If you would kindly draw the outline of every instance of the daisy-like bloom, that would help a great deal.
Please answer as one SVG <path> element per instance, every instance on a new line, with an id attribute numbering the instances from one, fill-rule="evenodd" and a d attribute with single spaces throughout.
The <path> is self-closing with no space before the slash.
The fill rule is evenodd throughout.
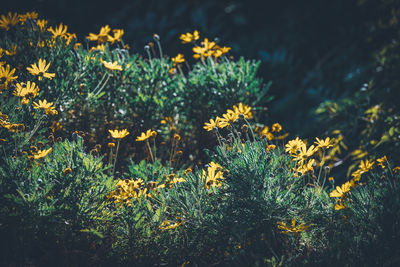
<path id="1" fill-rule="evenodd" d="M 176 228 L 183 223 L 181 222 L 183 221 L 179 221 L 174 223 L 170 221 L 165 220 L 159 227 L 159 229 L 163 231 L 167 230 L 171 230 Z"/>
<path id="2" fill-rule="evenodd" d="M 301 163 L 313 155 L 317 150 L 318 149 L 313 146 L 315 145 L 312 145 L 307 149 L 306 145 L 303 143 L 300 147 L 298 154 L 291 156 L 294 156 L 296 161 L 298 161 Z"/>
<path id="3" fill-rule="evenodd" d="M 117 70 L 121 71 L 123 70 L 121 66 L 120 65 L 119 66 L 117 61 L 112 62 L 108 62 L 104 61 L 101 59 L 100 60 L 105 67 L 110 70 Z"/>
<path id="4" fill-rule="evenodd" d="M 335 210 L 339 210 L 347 208 L 347 206 L 343 199 L 341 199 L 337 201 L 334 207 Z"/>
<path id="5" fill-rule="evenodd" d="M 53 27 L 49 27 L 48 30 L 48 31 L 52 33 L 53 40 L 54 39 L 56 39 L 58 37 L 67 37 L 67 32 L 68 26 L 61 23 L 60 22 L 59 26 L 58 26 L 53 29 Z"/>
<path id="6" fill-rule="evenodd" d="M 301 173 L 303 175 L 307 174 L 308 172 L 312 172 L 314 171 L 313 167 L 315 163 L 315 160 L 314 159 L 310 159 L 307 163 L 301 165 L 297 168 L 297 172 Z"/>
<path id="7" fill-rule="evenodd" d="M 12 132 L 16 132 L 25 130 L 25 125 L 23 124 L 11 123 L 4 120 L 0 118 L 0 125 L 8 130 Z"/>
<path id="8" fill-rule="evenodd" d="M 171 69 L 167 72 L 172 75 L 176 74 L 177 71 L 175 67 L 174 67 L 170 68 Z"/>
<path id="9" fill-rule="evenodd" d="M 202 179 L 206 178 L 206 188 L 208 189 L 211 187 L 209 186 L 215 187 L 219 187 L 223 184 L 220 182 L 224 179 L 223 175 L 222 166 L 217 163 L 213 162 L 210 162 L 208 165 L 207 171 L 203 170 L 202 175 Z"/>
<path id="10" fill-rule="evenodd" d="M 113 32 L 113 37 L 110 37 L 109 35 L 109 40 L 113 45 L 116 42 L 120 42 L 122 37 L 124 34 L 124 30 L 122 29 L 114 29 Z"/>
<path id="11" fill-rule="evenodd" d="M 14 44 L 12 44 L 10 50 L 4 50 L 5 54 L 9 56 L 12 56 L 16 54 L 16 52 L 17 46 Z"/>
<path id="12" fill-rule="evenodd" d="M 40 82 L 40 79 L 41 81 L 43 77 L 47 78 L 51 80 L 54 76 L 55 78 L 55 73 L 48 73 L 47 71 L 49 68 L 51 63 L 49 62 L 46 66 L 46 60 L 39 59 L 39 60 L 38 64 L 35 63 L 30 65 L 32 66 L 30 67 L 25 68 L 33 75 L 37 75 Z"/>
<path id="13" fill-rule="evenodd" d="M 66 175 L 70 173 L 72 173 L 72 171 L 70 167 L 67 168 L 63 170 L 63 174 Z"/>
<path id="14" fill-rule="evenodd" d="M 239 114 L 234 112 L 234 111 L 228 109 L 226 113 L 222 115 L 224 117 L 220 118 L 218 127 L 221 128 L 222 128 L 226 127 L 230 125 L 239 119 Z"/>
<path id="15" fill-rule="evenodd" d="M 229 52 L 232 49 L 229 47 L 219 47 L 217 44 L 214 48 L 213 52 L 213 56 L 216 58 L 220 57 L 225 54 Z"/>
<path id="16" fill-rule="evenodd" d="M 219 127 L 220 119 L 222 118 L 218 117 L 217 116 L 216 120 L 210 119 L 210 122 L 207 122 L 205 123 L 203 128 L 208 131 L 212 131 L 214 128 Z"/>
<path id="17" fill-rule="evenodd" d="M 318 148 L 326 149 L 334 146 L 333 145 L 333 144 L 335 140 L 334 139 L 333 137 L 331 140 L 328 136 L 325 140 L 321 139 L 321 141 L 317 136 L 316 138 L 315 145 L 316 143 Z"/>
<path id="18" fill-rule="evenodd" d="M 102 43 L 106 42 L 110 40 L 112 40 L 112 38 L 109 34 L 109 33 L 111 30 L 111 28 L 107 25 L 103 27 L 101 27 L 99 34 L 97 34 L 89 33 L 89 36 L 85 37 L 91 41 L 97 41 L 98 43 Z"/>
<path id="19" fill-rule="evenodd" d="M 269 152 L 275 149 L 276 147 L 276 145 L 272 144 L 270 145 L 266 145 L 266 151 Z"/>
<path id="20" fill-rule="evenodd" d="M 385 162 L 386 163 L 388 161 L 386 155 L 382 157 L 377 159 L 376 161 L 378 162 L 378 165 L 382 167 L 382 169 L 386 168 Z"/>
<path id="21" fill-rule="evenodd" d="M 212 50 L 216 44 L 213 40 L 211 43 L 208 39 L 209 38 L 205 38 L 203 42 L 200 44 L 202 44 L 202 48 L 201 46 L 192 47 L 194 48 L 192 49 L 195 54 L 192 56 L 196 59 L 198 59 L 202 57 L 207 57 L 212 56 L 214 51 Z"/>
<path id="22" fill-rule="evenodd" d="M 269 141 L 274 139 L 276 137 L 272 134 L 273 133 L 269 131 L 269 127 L 267 126 L 265 126 L 260 132 L 259 130 L 259 134 L 262 136 L 266 136 L 267 140 L 269 140 Z"/>
<path id="23" fill-rule="evenodd" d="M 350 190 L 351 186 L 351 182 L 348 181 L 340 186 L 341 187 L 337 186 L 330 194 L 330 197 L 335 198 L 341 198 L 345 197 L 346 193 L 348 193 Z"/>
<path id="24" fill-rule="evenodd" d="M 157 132 L 153 130 L 149 129 L 145 132 L 142 132 L 141 135 L 136 138 L 136 141 L 144 141 L 148 139 L 153 136 L 156 136 L 157 134 Z"/>
<path id="25" fill-rule="evenodd" d="M 108 130 L 112 137 L 117 139 L 121 139 L 126 137 L 130 133 L 126 130 L 128 129 L 124 129 L 122 130 Z"/>
<path id="26" fill-rule="evenodd" d="M 173 64 L 177 64 L 185 62 L 185 59 L 183 54 L 179 53 L 178 54 L 176 57 L 170 59 L 175 63 Z"/>
<path id="27" fill-rule="evenodd" d="M 305 143 L 302 140 L 297 137 L 295 138 L 297 139 L 291 140 L 285 145 L 285 152 L 287 152 L 292 155 L 298 154 L 297 153 L 300 149 L 300 147 Z"/>
<path id="28" fill-rule="evenodd" d="M 94 51 L 98 50 L 96 51 L 100 51 L 104 52 L 105 50 L 105 46 L 104 44 L 100 44 L 94 47 L 91 47 L 89 51 L 90 52 Z"/>
<path id="29" fill-rule="evenodd" d="M 196 29 L 193 33 L 194 34 L 187 32 L 189 33 L 183 34 L 181 34 L 179 38 L 179 39 L 182 40 L 183 45 L 184 44 L 189 43 L 195 40 L 198 40 L 200 36 L 199 37 L 199 33 Z"/>
<path id="30" fill-rule="evenodd" d="M 282 131 L 282 126 L 278 123 L 274 123 L 271 128 L 272 132 L 278 132 Z"/>
<path id="31" fill-rule="evenodd" d="M 243 105 L 243 103 L 239 103 L 236 107 L 236 105 L 233 106 L 233 111 L 239 115 L 243 115 L 245 119 L 249 118 L 253 118 L 253 115 L 251 111 L 252 108 L 251 107 L 247 105 Z"/>
<path id="32" fill-rule="evenodd" d="M 19 21 L 19 17 L 17 13 L 12 14 L 11 12 L 8 12 L 7 16 L 3 15 L 0 16 L 0 28 L 5 29 L 7 32 L 10 28 L 10 26 L 12 26 L 16 25 Z"/>
<path id="33" fill-rule="evenodd" d="M 53 107 L 53 102 L 47 102 L 46 98 L 44 101 L 39 100 L 39 103 L 33 102 L 33 108 L 36 109 L 43 109 L 45 111 L 46 115 L 55 115 L 59 113 L 56 111 L 54 105 Z"/>
<path id="34" fill-rule="evenodd" d="M 46 26 L 48 22 L 47 20 L 43 19 L 39 20 L 36 21 L 37 26 L 39 26 L 40 31 L 43 32 L 46 30 Z"/>
<path id="35" fill-rule="evenodd" d="M 7 88 L 9 83 L 18 78 L 18 76 L 13 76 L 15 72 L 15 68 L 11 69 L 9 64 L 5 68 L 2 66 L 0 66 L 0 93 L 2 90 Z"/>
<path id="36" fill-rule="evenodd" d="M 364 160 L 362 160 L 359 166 L 359 171 L 360 169 L 362 173 L 365 173 L 371 170 L 374 163 L 373 161 L 371 162 L 368 160 L 362 161 Z"/>
<path id="37" fill-rule="evenodd" d="M 29 19 L 34 20 L 32 19 L 37 19 L 38 17 L 38 13 L 33 11 L 34 12 L 28 12 L 24 14 L 19 15 L 19 19 L 22 25 L 24 25 L 25 22 Z"/>
<path id="38" fill-rule="evenodd" d="M 22 104 L 28 104 L 29 102 L 29 97 L 35 98 L 38 95 L 39 89 L 33 81 L 32 84 L 29 80 L 24 87 L 24 83 L 18 83 L 16 84 L 16 88 L 13 93 L 16 96 L 22 97 Z"/>
<path id="39" fill-rule="evenodd" d="M 395 173 L 396 173 L 400 172 L 400 166 L 397 166 L 391 170 Z"/>
<path id="40" fill-rule="evenodd" d="M 49 150 L 39 150 L 35 153 L 33 154 L 33 158 L 35 159 L 39 159 L 44 157 L 48 155 L 52 150 L 52 148 L 47 149 Z"/>
<path id="41" fill-rule="evenodd" d="M 300 232 L 307 230 L 309 227 L 302 223 L 302 224 L 296 226 L 296 221 L 294 217 L 291 222 L 291 225 L 288 225 L 284 222 L 277 222 L 278 226 L 276 227 L 281 230 L 282 230 L 281 233 L 286 234 L 293 233 L 297 234 Z"/>

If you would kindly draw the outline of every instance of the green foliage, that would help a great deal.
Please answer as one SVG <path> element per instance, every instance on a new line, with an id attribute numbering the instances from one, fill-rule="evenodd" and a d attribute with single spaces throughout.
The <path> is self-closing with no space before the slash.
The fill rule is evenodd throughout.
<path id="1" fill-rule="evenodd" d="M 54 144 L 53 150 L 45 159 L 30 161 L 25 157 L 9 157 L 5 159 L 6 164 L 1 166 L 0 170 L 2 198 L 1 215 L 3 219 L 1 230 L 4 242 L 13 240 L 8 246 L 3 246 L 7 251 L 4 255 L 22 263 L 33 256 L 38 260 L 37 264 L 46 264 L 55 260 L 58 253 L 70 253 L 70 249 L 89 249 L 90 242 L 97 242 L 101 238 L 104 227 L 113 217 L 106 207 L 105 196 L 113 187 L 112 178 L 104 174 L 105 168 L 100 158 L 94 157 L 85 153 L 82 143 L 82 139 L 78 137 L 77 141 L 72 142 L 66 141 Z M 66 251 L 62 252 L 61 246 L 65 246 Z M 70 168 L 71 172 L 66 172 L 65 168 Z"/>

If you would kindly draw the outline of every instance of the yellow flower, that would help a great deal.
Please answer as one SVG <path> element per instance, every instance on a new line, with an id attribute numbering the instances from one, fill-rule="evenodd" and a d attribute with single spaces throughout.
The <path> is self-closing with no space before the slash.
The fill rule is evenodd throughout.
<path id="1" fill-rule="evenodd" d="M 19 15 L 19 19 L 22 25 L 29 19 L 33 20 L 36 19 L 37 19 L 38 15 L 38 13 L 37 13 L 33 11 L 34 12 L 28 12 L 25 14 L 23 14 Z"/>
<path id="2" fill-rule="evenodd" d="M 194 49 L 192 49 L 195 54 L 192 56 L 197 59 L 203 57 L 208 57 L 213 55 L 213 50 L 212 50 L 216 44 L 215 42 L 209 42 L 208 38 L 205 38 L 203 42 L 201 43 L 202 45 L 202 47 L 198 46 L 192 48 Z"/>
<path id="3" fill-rule="evenodd" d="M 7 65 L 5 69 L 3 66 L 0 66 L 0 92 L 8 87 L 8 84 L 12 81 L 18 78 L 18 76 L 13 76 L 15 72 L 15 68 L 14 67 L 11 71 L 10 69 L 10 65 Z"/>
<path id="4" fill-rule="evenodd" d="M 205 180 L 206 185 L 206 188 L 209 189 L 210 187 L 211 186 L 216 187 L 220 187 L 222 184 L 222 180 L 224 179 L 223 175 L 222 166 L 217 163 L 213 162 L 210 162 L 206 172 L 204 169 L 202 172 L 202 181 L 205 177 L 206 181 Z"/>
<path id="5" fill-rule="evenodd" d="M 386 166 L 385 167 L 385 163 L 388 161 L 386 155 L 381 158 L 379 158 L 376 160 L 378 163 L 378 165 L 382 167 L 383 170 Z"/>
<path id="6" fill-rule="evenodd" d="M 310 227 L 303 224 L 303 223 L 297 226 L 296 227 L 296 222 L 295 218 L 293 218 L 291 224 L 292 225 L 288 225 L 284 222 L 277 222 L 278 225 L 277 228 L 282 230 L 281 233 L 286 234 L 293 233 L 298 234 L 298 233 L 308 229 Z"/>
<path id="7" fill-rule="evenodd" d="M 39 100 L 39 103 L 33 102 L 33 108 L 36 109 L 43 109 L 47 115 L 52 114 L 50 115 L 55 115 L 59 113 L 56 111 L 54 105 L 53 107 L 53 102 L 47 102 L 46 98 L 44 101 Z"/>
<path id="8" fill-rule="evenodd" d="M 315 160 L 313 159 L 311 159 L 307 162 L 309 163 L 303 164 L 299 164 L 301 165 L 297 168 L 297 172 L 302 173 L 300 174 L 304 175 L 309 172 L 313 172 L 314 171 L 313 167 L 315 163 Z"/>
<path id="9" fill-rule="evenodd" d="M 271 128 L 272 132 L 280 132 L 282 130 L 282 126 L 278 123 L 274 123 Z"/>
<path id="10" fill-rule="evenodd" d="M 32 66 L 30 67 L 25 68 L 33 75 L 37 75 L 39 76 L 38 79 L 41 80 L 42 80 L 42 76 L 51 80 L 54 76 L 55 78 L 55 73 L 49 73 L 45 72 L 49 69 L 51 63 L 49 62 L 46 66 L 46 60 L 39 59 L 38 65 L 35 63 L 30 65 Z"/>
<path id="11" fill-rule="evenodd" d="M 24 97 L 31 97 L 33 98 L 37 96 L 39 91 L 39 89 L 33 81 L 32 84 L 29 80 L 26 84 L 26 85 L 23 83 L 18 83 L 16 84 L 16 88 L 13 93 L 15 96 Z"/>
<path id="12" fill-rule="evenodd" d="M 49 150 L 40 150 L 33 154 L 34 159 L 39 159 L 44 157 L 48 155 L 52 150 L 52 148 L 47 149 Z"/>
<path id="13" fill-rule="evenodd" d="M 49 27 L 48 29 L 52 34 L 53 39 L 56 39 L 58 37 L 67 37 L 67 32 L 68 26 L 61 23 L 60 22 L 59 26 L 58 26 L 53 29 L 53 27 Z"/>
<path id="14" fill-rule="evenodd" d="M 5 50 L 3 51 L 7 54 L 5 55 L 12 56 L 16 54 L 16 52 L 17 46 L 14 44 L 12 44 L 10 50 Z"/>
<path id="15" fill-rule="evenodd" d="M 334 207 L 335 210 L 339 210 L 347 208 L 347 206 L 345 202 L 344 203 L 343 199 L 341 199 L 338 201 L 337 202 Z"/>
<path id="16" fill-rule="evenodd" d="M 306 145 L 303 143 L 300 147 L 297 155 L 291 155 L 294 156 L 295 160 L 300 162 L 300 163 L 312 156 L 317 150 L 318 149 L 313 146 L 315 145 L 312 145 L 307 149 Z"/>
<path id="17" fill-rule="evenodd" d="M 107 144 L 108 148 L 114 148 L 115 147 L 115 143 L 111 142 L 110 142 Z"/>
<path id="18" fill-rule="evenodd" d="M 239 103 L 238 106 L 234 105 L 233 107 L 233 111 L 239 115 L 243 114 L 242 115 L 247 119 L 248 118 L 253 118 L 253 115 L 251 111 L 251 107 L 247 105 L 243 105 L 243 103 Z"/>
<path id="19" fill-rule="evenodd" d="M 46 26 L 48 22 L 47 20 L 43 19 L 41 20 L 37 20 L 36 22 L 37 26 L 39 26 L 40 31 L 43 32 L 46 30 Z"/>
<path id="20" fill-rule="evenodd" d="M 297 139 L 291 140 L 288 142 L 289 143 L 285 145 L 285 151 L 292 155 L 298 154 L 297 153 L 300 149 L 300 147 L 305 143 L 302 140 L 297 137 L 295 138 Z"/>
<path id="21" fill-rule="evenodd" d="M 104 52 L 105 50 L 105 45 L 103 44 L 99 44 L 95 47 L 91 47 L 89 51 L 90 52 L 97 50 L 100 51 Z"/>
<path id="22" fill-rule="evenodd" d="M 228 109 L 226 113 L 222 115 L 224 117 L 219 119 L 219 123 L 218 127 L 221 128 L 223 128 L 230 125 L 239 119 L 239 115 L 233 111 Z"/>
<path id="23" fill-rule="evenodd" d="M 174 67 L 170 68 L 169 72 L 168 70 L 169 74 L 174 75 L 172 74 L 176 74 L 176 69 L 177 68 Z"/>
<path id="24" fill-rule="evenodd" d="M 174 223 L 170 221 L 165 220 L 159 227 L 162 231 L 167 230 L 175 229 L 176 228 L 183 223 L 181 222 L 183 221 L 179 221 Z"/>
<path id="25" fill-rule="evenodd" d="M 124 129 L 122 130 L 108 130 L 112 137 L 117 139 L 121 139 L 126 137 L 130 133 L 126 130 L 128 129 Z"/>
<path id="26" fill-rule="evenodd" d="M 0 125 L 8 130 L 12 132 L 16 132 L 25 130 L 25 125 L 23 124 L 16 124 L 8 122 L 0 118 Z M 4 116 L 6 116 L 5 114 Z"/>
<path id="27" fill-rule="evenodd" d="M 155 131 L 153 131 L 150 129 L 145 132 L 147 133 L 143 132 L 142 132 L 140 136 L 137 137 L 136 141 L 142 141 L 146 140 L 151 137 L 157 135 L 157 132 Z"/>
<path id="28" fill-rule="evenodd" d="M 67 167 L 69 168 L 67 168 L 63 170 L 63 174 L 66 175 L 72 172 L 71 168 Z"/>
<path id="29" fill-rule="evenodd" d="M 10 26 L 12 26 L 16 25 L 19 21 L 19 17 L 17 13 L 12 14 L 11 12 L 8 12 L 7 16 L 3 15 L 0 16 L 0 28 L 5 29 L 7 32 L 10 28 Z"/>
<path id="30" fill-rule="evenodd" d="M 359 166 L 359 170 L 363 173 L 365 173 L 372 169 L 372 167 L 374 163 L 373 161 L 371 162 L 368 160 L 362 161 L 364 160 L 362 160 Z"/>
<path id="31" fill-rule="evenodd" d="M 182 40 L 183 45 L 184 44 L 192 42 L 194 40 L 198 40 L 200 36 L 199 37 L 199 33 L 196 29 L 193 33 L 193 34 L 191 33 L 181 34 L 179 38 L 179 39 Z"/>
<path id="32" fill-rule="evenodd" d="M 219 47 L 217 44 L 214 48 L 213 52 L 213 56 L 216 58 L 220 57 L 225 54 L 229 52 L 232 49 L 229 47 Z"/>
<path id="33" fill-rule="evenodd" d="M 349 192 L 351 187 L 351 183 L 349 181 L 339 186 L 341 187 L 337 186 L 330 194 L 330 197 L 335 198 L 337 197 L 342 198 L 346 195 L 345 194 Z"/>
<path id="34" fill-rule="evenodd" d="M 219 127 L 220 119 L 222 118 L 218 117 L 217 116 L 216 120 L 210 119 L 210 122 L 207 122 L 205 123 L 203 128 L 208 131 L 212 131 L 215 127 Z"/>
<path id="35" fill-rule="evenodd" d="M 269 145 L 267 143 L 266 147 L 266 151 L 269 152 L 275 149 L 276 147 L 277 146 L 273 144 Z"/>
<path id="36" fill-rule="evenodd" d="M 97 41 L 98 43 L 102 43 L 107 42 L 107 41 L 112 39 L 112 38 L 109 34 L 109 33 L 111 30 L 111 28 L 107 25 L 103 27 L 101 27 L 99 34 L 97 34 L 89 33 L 89 36 L 87 36 L 87 40 L 88 39 L 92 41 Z"/>
<path id="37" fill-rule="evenodd" d="M 120 65 L 119 66 L 117 61 L 112 62 L 108 62 L 104 61 L 101 59 L 100 60 L 107 69 L 112 70 L 117 70 L 121 71 L 123 70 L 121 66 Z"/>
<path id="38" fill-rule="evenodd" d="M 392 171 L 395 173 L 396 173 L 400 172 L 400 166 L 396 166 L 395 169 L 394 167 Z"/>
<path id="39" fill-rule="evenodd" d="M 114 36 L 112 37 L 108 36 L 109 40 L 112 44 L 116 42 L 120 42 L 122 37 L 124 34 L 124 30 L 122 29 L 115 29 L 113 30 L 113 34 Z"/>
<path id="40" fill-rule="evenodd" d="M 333 147 L 334 139 L 332 138 L 331 140 L 328 136 L 325 140 L 321 139 L 321 141 L 317 136 L 316 139 L 317 141 L 314 143 L 318 145 L 316 146 L 323 149 L 326 149 L 332 147 Z"/>
<path id="41" fill-rule="evenodd" d="M 183 54 L 179 53 L 178 54 L 176 57 L 170 59 L 175 63 L 173 64 L 183 63 L 185 61 L 184 56 Z"/>

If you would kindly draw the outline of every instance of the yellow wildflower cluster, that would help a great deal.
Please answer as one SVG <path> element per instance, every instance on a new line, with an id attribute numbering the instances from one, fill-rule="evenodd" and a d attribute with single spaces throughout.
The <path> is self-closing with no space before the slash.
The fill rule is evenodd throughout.
<path id="1" fill-rule="evenodd" d="M 124 204 L 128 206 L 132 206 L 132 200 L 134 200 L 142 197 L 152 197 L 152 194 L 154 194 L 158 188 L 161 188 L 165 185 L 158 185 L 157 182 L 148 182 L 146 185 L 142 179 L 135 180 L 131 179 L 119 180 L 116 185 L 117 189 L 109 193 L 107 197 L 109 199 L 113 199 L 115 203 L 121 206 Z"/>
<path id="2" fill-rule="evenodd" d="M 285 146 L 285 151 L 291 155 L 296 162 L 296 169 L 295 176 L 298 176 L 298 174 L 304 175 L 310 172 L 314 172 L 314 166 L 316 165 L 316 161 L 314 158 L 310 158 L 318 151 L 321 150 L 325 151 L 326 149 L 331 147 L 334 140 L 327 137 L 325 140 L 317 138 L 315 142 L 316 146 L 314 145 L 307 147 L 306 143 L 297 137 L 297 138 L 289 141 Z M 321 168 L 324 164 L 324 158 L 323 156 L 320 163 Z"/>
<path id="3" fill-rule="evenodd" d="M 45 111 L 46 115 L 57 115 L 58 113 L 55 109 L 54 105 L 53 107 L 53 102 L 47 102 L 46 98 L 45 100 L 39 100 L 39 103 L 33 102 L 33 108 L 36 109 L 41 109 Z"/>
<path id="4" fill-rule="evenodd" d="M 176 228 L 181 225 L 183 221 L 179 218 L 177 218 L 177 222 L 173 222 L 168 220 L 164 220 L 159 227 L 159 229 L 163 231 L 167 230 L 171 230 Z"/>
<path id="5" fill-rule="evenodd" d="M 247 118 L 252 118 L 253 116 L 250 106 L 239 103 L 238 106 L 234 105 L 232 109 L 228 109 L 225 114 L 222 115 L 222 118 L 218 117 L 214 120 L 215 119 L 210 119 L 210 121 L 205 123 L 204 127 L 203 128 L 208 131 L 212 131 L 215 128 L 224 128 L 232 124 L 237 121 L 240 117 L 241 116 L 246 119 Z"/>
<path id="6" fill-rule="evenodd" d="M 189 33 L 183 34 L 181 34 L 179 38 L 179 39 L 183 41 L 182 42 L 183 44 L 190 43 L 194 41 L 199 39 L 200 38 L 199 31 L 196 30 L 192 33 L 194 34 L 187 32 Z"/>
<path id="7" fill-rule="evenodd" d="M 222 166 L 217 163 L 214 162 L 210 162 L 208 168 L 207 166 L 207 171 L 203 170 L 202 175 L 202 180 L 206 179 L 205 180 L 206 188 L 208 189 L 211 187 L 220 187 L 222 184 L 222 180 L 225 178 L 223 177 L 224 171 L 222 167 Z"/>
<path id="8" fill-rule="evenodd" d="M 86 38 L 90 40 L 91 41 L 97 41 L 98 44 L 109 42 L 112 44 L 116 42 L 120 42 L 122 37 L 124 34 L 124 30 L 122 29 L 114 29 L 112 30 L 113 34 L 113 36 L 110 35 L 111 28 L 107 25 L 103 27 L 102 26 L 99 33 L 98 34 L 90 33 L 89 34 Z"/>
<path id="9" fill-rule="evenodd" d="M 8 119 L 8 115 L 4 114 L 0 111 L 0 125 L 10 131 L 13 132 L 23 131 L 25 129 L 25 125 L 23 124 L 21 124 L 11 123 L 7 121 Z"/>
<path id="10" fill-rule="evenodd" d="M 201 46 L 196 46 L 192 49 L 194 53 L 193 58 L 197 59 L 202 58 L 210 57 L 212 56 L 216 58 L 220 57 L 225 54 L 229 52 L 231 49 L 230 47 L 221 47 L 217 45 L 214 41 L 209 42 L 208 38 L 206 38 L 201 42 Z"/>
<path id="11" fill-rule="evenodd" d="M 33 81 L 32 84 L 29 80 L 26 84 L 22 83 L 18 83 L 17 82 L 15 91 L 13 93 L 15 96 L 22 97 L 21 103 L 24 104 L 28 104 L 29 102 L 29 98 L 34 98 L 38 95 L 39 89 Z"/>
<path id="12" fill-rule="evenodd" d="M 350 192 L 351 187 L 356 187 L 361 179 L 361 175 L 368 172 L 373 168 L 374 162 L 372 161 L 366 160 L 364 161 L 362 160 L 357 170 L 352 173 L 352 179 L 346 182 L 340 186 L 338 186 L 330 193 L 330 197 L 335 198 L 337 198 L 337 201 L 335 205 L 335 210 L 339 210 L 343 209 L 347 207 L 345 201 L 348 196 Z"/>
<path id="13" fill-rule="evenodd" d="M 274 123 L 271 127 L 268 126 L 264 126 L 263 128 L 256 127 L 255 131 L 259 133 L 260 136 L 265 137 L 268 141 L 275 140 L 281 140 L 287 137 L 289 134 L 287 133 L 279 135 L 275 135 L 282 131 L 282 126 L 278 123 Z"/>
<path id="14" fill-rule="evenodd" d="M 71 41 L 75 38 L 76 40 L 76 34 L 74 33 L 72 34 L 67 32 L 68 26 L 61 23 L 59 25 L 53 28 L 51 25 L 48 29 L 48 30 L 52 35 L 53 41 L 54 41 L 58 38 L 66 40 L 66 44 L 69 45 Z M 40 29 L 44 28 L 45 24 L 47 24 L 47 22 L 41 21 L 39 22 L 43 24 L 38 24 L 38 25 Z"/>
<path id="15" fill-rule="evenodd" d="M 278 229 L 282 230 L 281 233 L 286 234 L 293 233 L 298 234 L 303 231 L 307 230 L 310 226 L 308 226 L 302 223 L 302 224 L 296 226 L 296 221 L 294 217 L 291 222 L 291 226 L 290 224 L 288 225 L 284 222 L 281 221 L 276 223 L 278 224 L 277 227 Z"/>

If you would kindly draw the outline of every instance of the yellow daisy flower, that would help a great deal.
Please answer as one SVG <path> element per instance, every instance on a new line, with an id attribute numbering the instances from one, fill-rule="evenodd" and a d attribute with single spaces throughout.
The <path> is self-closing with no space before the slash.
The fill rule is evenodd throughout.
<path id="1" fill-rule="evenodd" d="M 128 133 L 127 129 L 124 129 L 119 131 L 117 130 L 109 130 L 110 133 L 112 137 L 117 139 L 121 139 L 127 136 L 128 134 L 129 136 L 129 131 Z"/>
<path id="2" fill-rule="evenodd" d="M 32 66 L 30 67 L 25 68 L 33 75 L 37 75 L 39 80 L 42 80 L 43 77 L 50 79 L 50 80 L 55 77 L 55 73 L 49 73 L 45 72 L 49 69 L 50 65 L 50 61 L 46 66 L 46 60 L 39 59 L 38 65 L 35 63 L 30 65 Z"/>
<path id="3" fill-rule="evenodd" d="M 119 66 L 117 61 L 112 62 L 108 62 L 104 61 L 101 59 L 100 60 L 105 67 L 110 70 L 117 70 L 121 71 L 123 70 L 121 66 L 120 65 Z"/>
<path id="4" fill-rule="evenodd" d="M 146 132 L 142 132 L 141 135 L 136 138 L 136 141 L 142 141 L 146 140 L 151 137 L 157 135 L 157 132 L 156 131 L 152 131 L 151 129 L 147 130 Z"/>

